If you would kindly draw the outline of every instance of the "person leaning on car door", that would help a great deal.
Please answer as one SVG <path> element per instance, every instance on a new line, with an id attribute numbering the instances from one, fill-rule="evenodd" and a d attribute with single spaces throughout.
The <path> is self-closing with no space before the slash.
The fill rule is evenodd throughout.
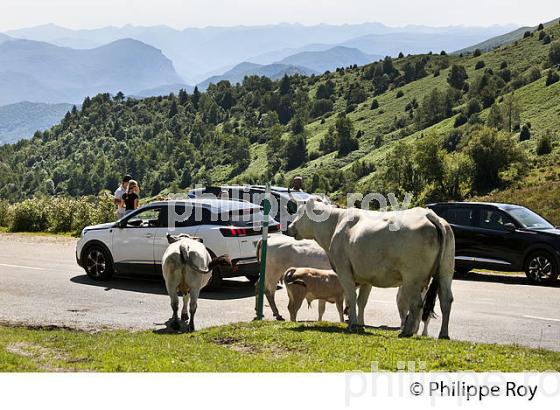
<path id="1" fill-rule="evenodd" d="M 114 203 L 116 207 L 117 219 L 121 218 L 125 215 L 126 211 L 125 203 L 123 199 L 123 195 L 128 192 L 128 185 L 130 180 L 132 180 L 132 176 L 128 175 L 125 175 L 122 180 L 121 184 L 114 193 Z"/>

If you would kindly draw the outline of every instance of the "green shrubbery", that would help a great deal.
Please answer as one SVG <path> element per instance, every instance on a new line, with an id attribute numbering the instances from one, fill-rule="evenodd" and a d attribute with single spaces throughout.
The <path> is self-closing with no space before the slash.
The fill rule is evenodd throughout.
<path id="1" fill-rule="evenodd" d="M 10 232 L 50 232 L 57 233 L 64 232 L 79 233 L 85 226 L 115 220 L 115 214 L 112 196 L 107 192 L 101 192 L 98 197 L 80 197 L 75 199 L 67 197 L 38 197 L 11 204 L 6 201 L 0 201 L 0 226 L 6 226 Z"/>

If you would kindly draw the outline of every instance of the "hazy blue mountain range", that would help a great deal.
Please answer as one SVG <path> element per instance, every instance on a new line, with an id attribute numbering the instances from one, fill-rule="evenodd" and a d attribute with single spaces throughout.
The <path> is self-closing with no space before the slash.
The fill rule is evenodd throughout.
<path id="1" fill-rule="evenodd" d="M 30 137 L 38 130 L 42 131 L 50 128 L 54 125 L 60 122 L 66 113 L 72 109 L 72 105 L 68 104 L 49 104 L 25 102 L 21 102 L 0 107 L 0 144 L 15 142 L 20 139 Z"/>
<path id="2" fill-rule="evenodd" d="M 322 51 L 305 51 L 288 56 L 279 61 L 279 63 L 305 67 L 309 68 L 317 72 L 322 73 L 328 70 L 332 71 L 339 67 L 345 67 L 356 64 L 360 66 L 384 58 L 380 55 L 368 55 L 356 48 L 338 46 Z"/>
<path id="3" fill-rule="evenodd" d="M 477 49 L 484 51 L 488 51 L 505 44 L 521 39 L 526 31 L 533 31 L 539 26 L 528 27 L 530 26 L 524 26 L 512 31 L 486 40 L 476 44 L 473 44 L 468 47 L 459 50 L 455 53 L 469 53 L 473 52 Z M 558 18 L 543 24 L 545 27 L 556 24 L 558 24 L 559 20 Z"/>
<path id="4" fill-rule="evenodd" d="M 230 70 L 221 75 L 211 77 L 197 85 L 202 90 L 206 89 L 211 82 L 215 84 L 221 81 L 226 80 L 233 84 L 242 82 L 244 77 L 252 75 L 265 76 L 275 80 L 287 75 L 293 75 L 297 74 L 306 75 L 318 74 L 318 72 L 305 67 L 279 63 L 266 65 L 261 65 L 248 62 L 244 62 L 237 65 Z"/>
<path id="5" fill-rule="evenodd" d="M 142 90 L 134 94 L 134 97 L 142 98 L 158 96 L 167 95 L 172 94 L 170 93 L 178 94 L 179 90 L 183 89 L 190 93 L 194 90 L 194 87 L 190 85 L 182 83 L 176 83 L 164 85 Z"/>
<path id="6" fill-rule="evenodd" d="M 55 103 L 81 103 L 85 96 L 92 96 L 100 92 L 115 93 L 120 90 L 127 94 L 132 94 L 138 91 L 166 84 L 183 83 L 175 71 L 172 62 L 157 49 L 136 40 L 124 39 L 94 49 L 80 50 L 57 46 L 43 42 L 24 40 L 6 41 L 0 44 L 0 105 L 24 101 Z"/>
<path id="7" fill-rule="evenodd" d="M 173 61 L 177 71 L 187 84 L 196 84 L 219 71 L 223 72 L 245 60 L 262 64 L 277 62 L 293 54 L 304 51 L 320 51 L 340 45 L 359 49 L 366 54 L 383 55 L 394 55 L 401 51 L 406 54 L 444 47 L 447 51 L 457 50 L 512 30 L 513 26 L 471 27 L 442 27 L 436 28 L 420 26 L 389 27 L 379 23 L 365 23 L 350 25 L 326 25 L 305 26 L 298 24 L 284 24 L 253 26 L 190 28 L 178 30 L 165 26 L 143 27 L 139 26 L 107 27 L 90 30 L 73 30 L 53 25 L 47 25 L 10 31 L 5 33 L 13 37 L 49 42 L 57 45 L 84 48 L 98 46 L 121 38 L 133 38 L 158 48 Z M 324 49 L 296 50 L 311 44 L 326 44 Z M 270 53 L 268 61 L 257 61 L 252 58 Z M 389 37 L 368 38 L 369 35 L 393 35 Z M 296 49 L 295 53 L 285 54 L 288 49 Z"/>

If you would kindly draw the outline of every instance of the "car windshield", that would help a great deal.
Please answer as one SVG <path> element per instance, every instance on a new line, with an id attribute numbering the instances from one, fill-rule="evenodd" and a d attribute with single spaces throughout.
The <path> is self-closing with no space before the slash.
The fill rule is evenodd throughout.
<path id="1" fill-rule="evenodd" d="M 526 208 L 520 207 L 508 209 L 508 213 L 513 217 L 526 228 L 535 229 L 548 229 L 555 227 L 539 215 L 532 211 Z"/>

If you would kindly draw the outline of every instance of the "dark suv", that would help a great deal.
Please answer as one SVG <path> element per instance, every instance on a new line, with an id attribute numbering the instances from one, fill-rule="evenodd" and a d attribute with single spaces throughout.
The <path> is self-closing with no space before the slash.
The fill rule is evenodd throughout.
<path id="1" fill-rule="evenodd" d="M 450 223 L 455 234 L 456 244 L 456 272 L 467 273 L 474 268 L 481 268 L 502 271 L 524 271 L 532 283 L 551 283 L 558 277 L 560 262 L 560 230 L 538 214 L 522 206 L 508 204 L 490 203 L 459 202 L 455 203 L 438 203 L 427 206 Z"/>

